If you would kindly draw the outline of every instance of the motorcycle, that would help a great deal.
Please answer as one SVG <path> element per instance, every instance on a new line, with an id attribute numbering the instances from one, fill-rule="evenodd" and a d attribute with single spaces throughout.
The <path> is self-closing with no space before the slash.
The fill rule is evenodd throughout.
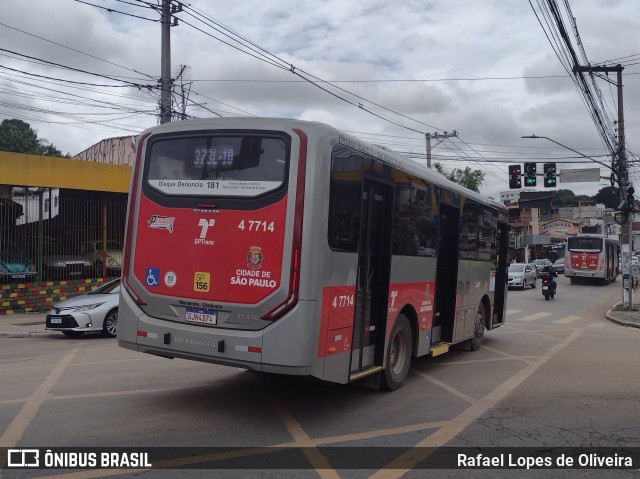
<path id="1" fill-rule="evenodd" d="M 546 272 L 543 272 L 541 276 L 542 282 L 542 294 L 545 298 L 545 300 L 553 299 L 556 293 L 552 285 L 552 275 Z"/>

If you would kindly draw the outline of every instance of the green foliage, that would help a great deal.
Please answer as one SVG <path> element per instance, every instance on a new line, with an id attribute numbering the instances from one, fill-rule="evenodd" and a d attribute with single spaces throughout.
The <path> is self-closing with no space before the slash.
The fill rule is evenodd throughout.
<path id="1" fill-rule="evenodd" d="M 70 154 L 65 155 L 57 148 L 45 139 L 39 139 L 36 132 L 32 129 L 28 123 L 18 119 L 4 119 L 0 125 L 0 150 L 9 152 L 40 155 L 47 156 L 55 156 L 59 157 L 66 156 Z"/>
<path id="2" fill-rule="evenodd" d="M 616 209 L 620 203 L 620 193 L 619 188 L 615 187 L 608 186 L 601 189 L 596 194 L 593 198 L 596 203 L 602 203 L 608 208 L 612 208 Z"/>
<path id="3" fill-rule="evenodd" d="M 570 190 L 559 190 L 554 193 L 552 202 L 555 207 L 569 207 L 583 205 L 600 203 L 605 205 L 608 208 L 617 208 L 620 202 L 619 190 L 614 187 L 604 187 L 593 196 L 585 195 L 576 195 Z"/>
<path id="4" fill-rule="evenodd" d="M 485 173 L 479 170 L 473 170 L 468 166 L 463 169 L 456 168 L 451 171 L 447 171 L 440 163 L 434 163 L 434 168 L 448 179 L 465 187 L 471 190 L 479 193 L 479 188 L 484 182 Z"/>

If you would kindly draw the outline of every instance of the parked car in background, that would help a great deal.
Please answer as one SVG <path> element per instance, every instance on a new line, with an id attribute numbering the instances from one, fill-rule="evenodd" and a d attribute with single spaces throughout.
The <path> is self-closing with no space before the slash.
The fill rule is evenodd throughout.
<path id="1" fill-rule="evenodd" d="M 32 261 L 20 254 L 13 252 L 10 250 L 3 250 L 0 254 L 0 282 L 31 282 L 36 278 L 37 274 L 36 268 Z"/>
<path id="2" fill-rule="evenodd" d="M 51 237 L 42 237 L 42 261 L 43 277 L 47 279 L 70 279 L 90 277 L 92 273 L 92 265 L 90 261 L 73 250 L 66 244 Z M 39 240 L 35 236 L 27 239 L 25 246 L 25 250 L 31 261 L 37 264 L 39 251 Z"/>
<path id="3" fill-rule="evenodd" d="M 509 264 L 508 273 L 508 288 L 518 287 L 524 290 L 528 285 L 535 289 L 537 276 L 536 269 L 532 264 L 518 263 Z"/>
<path id="4" fill-rule="evenodd" d="M 553 263 L 553 267 L 556 272 L 556 273 L 563 274 L 565 270 L 565 258 L 559 258 Z"/>
<path id="5" fill-rule="evenodd" d="M 546 259 L 536 259 L 531 262 L 534 266 L 535 266 L 536 270 L 537 277 L 540 277 L 540 275 L 545 266 L 553 266 L 553 264 L 550 260 L 545 258 Z"/>
<path id="6" fill-rule="evenodd" d="M 111 240 L 104 242 L 101 240 L 84 241 L 81 247 L 81 252 L 92 264 L 95 275 L 100 276 L 104 273 L 108 276 L 119 276 L 121 273 L 123 254 L 123 250 L 122 246 L 119 242 Z M 104 267 L 106 265 L 106 272 Z"/>
<path id="7" fill-rule="evenodd" d="M 54 304 L 52 309 L 48 313 L 46 317 L 46 330 L 59 331 L 70 337 L 79 336 L 88 331 L 101 331 L 104 336 L 115 337 L 117 330 L 118 311 L 120 287 L 120 278 L 106 283 L 85 294 L 73 297 Z"/>

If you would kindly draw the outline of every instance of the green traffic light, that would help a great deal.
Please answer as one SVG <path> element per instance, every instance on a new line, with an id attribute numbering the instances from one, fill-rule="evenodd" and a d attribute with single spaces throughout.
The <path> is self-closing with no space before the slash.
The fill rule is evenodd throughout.
<path id="1" fill-rule="evenodd" d="M 527 178 L 526 180 L 528 184 L 532 184 L 533 183 L 533 179 L 531 178 Z"/>

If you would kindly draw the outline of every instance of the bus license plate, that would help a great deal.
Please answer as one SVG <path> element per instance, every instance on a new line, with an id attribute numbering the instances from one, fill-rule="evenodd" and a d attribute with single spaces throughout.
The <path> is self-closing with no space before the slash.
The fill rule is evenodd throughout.
<path id="1" fill-rule="evenodd" d="M 62 322 L 62 318 L 60 317 L 49 317 L 51 324 L 61 324 Z"/>
<path id="2" fill-rule="evenodd" d="M 549 286 L 546 285 L 542 287 L 542 290 L 545 291 L 549 289 Z"/>
<path id="3" fill-rule="evenodd" d="M 206 324 L 217 325 L 217 313 L 212 311 L 199 309 L 194 309 L 188 308 L 186 311 L 186 315 L 185 317 L 186 321 L 197 323 Z"/>

